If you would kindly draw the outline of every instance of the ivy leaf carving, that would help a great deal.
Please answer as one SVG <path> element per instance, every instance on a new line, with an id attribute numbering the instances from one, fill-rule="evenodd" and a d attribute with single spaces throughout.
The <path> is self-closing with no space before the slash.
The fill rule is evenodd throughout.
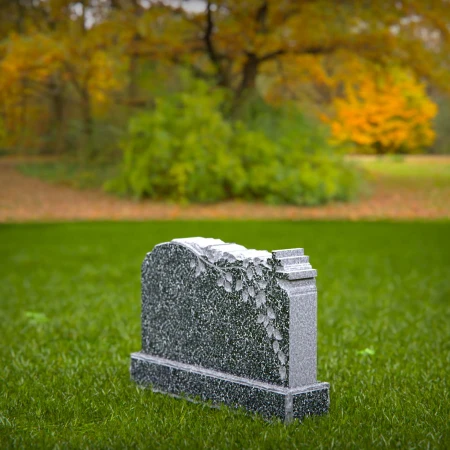
<path id="1" fill-rule="evenodd" d="M 256 303 L 257 307 L 261 306 L 261 305 L 265 304 L 266 300 L 266 296 L 264 291 L 259 291 L 256 297 Z M 270 319 L 270 316 L 269 317 Z"/>
<path id="2" fill-rule="evenodd" d="M 203 262 L 199 260 L 196 267 L 195 276 L 197 277 L 203 272 L 205 268 Z"/>
<path id="3" fill-rule="evenodd" d="M 276 328 L 274 328 L 274 332 L 273 334 L 275 339 L 280 341 L 281 339 L 282 341 L 282 337 L 280 331 Z"/>
<path id="4" fill-rule="evenodd" d="M 275 314 L 272 308 L 270 306 L 267 310 L 267 314 L 269 318 L 269 319 L 274 320 L 276 316 L 275 315 Z"/>
<path id="5" fill-rule="evenodd" d="M 275 353 L 277 354 L 280 349 L 279 344 L 279 342 L 278 341 L 274 341 L 273 344 L 273 348 Z"/>
<path id="6" fill-rule="evenodd" d="M 267 285 L 267 280 L 263 279 L 259 279 L 261 280 L 258 280 L 258 284 L 261 289 L 265 289 Z"/>
<path id="7" fill-rule="evenodd" d="M 209 248 L 207 248 L 205 252 L 205 255 L 208 260 L 214 263 L 214 256 L 215 256 L 213 251 Z"/>
<path id="8" fill-rule="evenodd" d="M 236 261 L 236 257 L 232 254 L 230 252 L 227 256 L 227 260 L 232 263 L 235 261 Z"/>
<path id="9" fill-rule="evenodd" d="M 234 267 L 225 261 L 218 262 L 218 267 L 219 273 L 216 282 L 217 286 L 223 287 L 225 291 L 229 293 L 242 291 L 242 298 L 243 302 L 248 302 L 251 298 L 255 298 L 256 306 L 259 308 L 267 303 L 267 299 L 265 291 L 268 284 L 268 280 L 263 278 L 264 271 L 260 261 L 255 258 L 254 260 L 246 259 L 242 261 L 242 266 L 245 272 L 243 277 L 234 277 L 232 271 Z M 261 324 L 265 327 L 268 337 L 272 340 L 273 338 L 272 347 L 274 352 L 280 363 L 279 372 L 281 381 L 286 380 L 287 374 L 285 365 L 287 358 L 279 346 L 282 339 L 281 331 L 274 327 L 273 321 L 277 318 L 273 307 L 267 307 L 266 313 L 259 313 L 256 320 L 257 324 Z M 206 271 L 205 263 L 200 258 L 189 260 L 190 268 L 195 268 L 195 277 Z M 218 261 L 218 254 L 214 252 L 207 252 L 206 257 L 214 263 Z M 249 281 L 254 280 L 252 285 Z"/>

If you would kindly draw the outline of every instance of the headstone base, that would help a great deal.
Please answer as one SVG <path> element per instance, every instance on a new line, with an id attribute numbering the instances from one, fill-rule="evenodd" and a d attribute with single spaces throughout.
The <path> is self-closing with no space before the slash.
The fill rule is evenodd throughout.
<path id="1" fill-rule="evenodd" d="M 221 372 L 153 356 L 139 352 L 131 354 L 131 378 L 140 386 L 151 386 L 153 391 L 166 393 L 193 401 L 198 400 L 211 402 L 211 407 L 221 403 L 234 407 L 243 407 L 250 411 L 258 413 L 267 418 L 278 417 L 288 422 L 294 419 L 301 419 L 308 415 L 318 415 L 327 413 L 329 406 L 329 384 L 322 382 L 299 388 L 287 388 L 231 375 Z"/>

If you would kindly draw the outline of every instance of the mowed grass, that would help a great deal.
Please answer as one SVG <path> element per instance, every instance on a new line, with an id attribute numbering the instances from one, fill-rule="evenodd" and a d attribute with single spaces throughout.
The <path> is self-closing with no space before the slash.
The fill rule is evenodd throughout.
<path id="1" fill-rule="evenodd" d="M 450 223 L 240 222 L 156 222 L 152 223 L 95 223 L 4 225 L 0 226 L 0 448 L 22 447 L 71 448 L 393 448 L 450 448 L 450 398 L 449 389 L 450 349 Z M 319 303 L 318 378 L 331 383 L 331 406 L 329 414 L 286 425 L 278 420 L 267 422 L 256 416 L 225 408 L 213 409 L 137 388 L 129 379 L 129 354 L 140 349 L 140 264 L 144 256 L 155 244 L 177 237 L 198 235 L 217 237 L 261 249 L 304 247 L 318 273 Z"/>
<path id="2" fill-rule="evenodd" d="M 396 155 L 383 157 L 371 156 L 354 156 L 350 159 L 356 162 L 375 178 L 382 177 L 387 180 L 394 181 L 401 183 L 421 184 L 425 183 L 436 186 L 450 186 L 450 156 L 432 156 L 422 155 L 414 156 L 410 155 L 405 156 Z"/>

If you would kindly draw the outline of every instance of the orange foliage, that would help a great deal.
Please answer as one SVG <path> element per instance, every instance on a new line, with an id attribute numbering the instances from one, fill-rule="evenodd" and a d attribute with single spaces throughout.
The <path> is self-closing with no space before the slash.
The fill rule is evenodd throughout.
<path id="1" fill-rule="evenodd" d="M 435 138 L 432 121 L 437 112 L 437 107 L 427 95 L 424 84 L 418 82 L 411 73 L 397 67 L 372 64 L 348 52 L 341 51 L 330 57 L 305 55 L 283 58 L 279 67 L 274 67 L 272 76 L 266 87 L 264 94 L 267 101 L 273 104 L 280 104 L 287 99 L 306 104 L 308 109 L 330 125 L 334 143 L 355 143 L 354 150 L 366 153 L 415 153 L 432 144 Z"/>
<path id="2" fill-rule="evenodd" d="M 332 119 L 326 119 L 330 122 L 334 141 L 341 142 L 350 142 L 354 144 L 365 152 L 386 153 L 393 153 L 397 152 L 410 153 L 418 152 L 433 143 L 435 135 L 432 125 L 432 120 L 437 112 L 437 107 L 427 96 L 424 85 L 418 82 L 410 75 L 404 71 L 391 69 L 389 72 L 375 73 L 366 72 L 357 84 L 350 81 L 345 82 L 345 96 L 334 100 L 335 114 Z"/>

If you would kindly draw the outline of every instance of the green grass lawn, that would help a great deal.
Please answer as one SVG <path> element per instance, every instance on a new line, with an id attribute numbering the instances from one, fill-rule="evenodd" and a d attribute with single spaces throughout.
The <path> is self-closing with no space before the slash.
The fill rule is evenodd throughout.
<path id="1" fill-rule="evenodd" d="M 450 367 L 450 223 L 240 222 L 156 222 L 152 223 L 96 223 L 0 225 L 0 448 L 40 446 L 50 448 L 286 448 L 450 448 L 450 397 L 448 380 Z M 259 417 L 225 408 L 213 409 L 137 388 L 129 379 L 129 354 L 140 349 L 140 264 L 145 254 L 157 243 L 179 237 L 198 235 L 217 237 L 261 249 L 304 247 L 318 273 L 319 302 L 318 379 L 331 383 L 331 407 L 328 416 L 310 418 L 286 426 L 279 421 L 266 422 Z"/>
<path id="2" fill-rule="evenodd" d="M 450 157 L 446 157 L 440 156 L 436 157 L 428 156 L 403 156 L 396 155 L 392 156 L 374 157 L 355 156 L 353 159 L 370 174 L 372 179 L 382 177 L 385 181 L 397 183 L 399 185 L 417 185 L 427 187 L 433 186 L 442 187 L 446 187 L 450 186 Z"/>

